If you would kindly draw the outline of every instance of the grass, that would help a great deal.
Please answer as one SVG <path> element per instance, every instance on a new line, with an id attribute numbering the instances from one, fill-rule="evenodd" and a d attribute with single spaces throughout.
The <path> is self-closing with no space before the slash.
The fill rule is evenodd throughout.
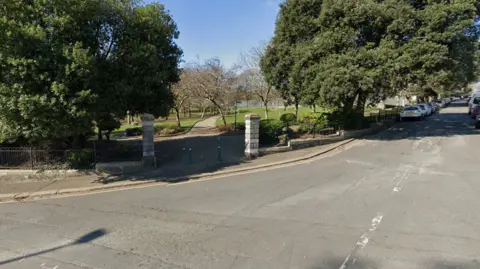
<path id="1" fill-rule="evenodd" d="M 198 115 L 192 114 L 192 118 L 180 118 L 181 127 L 185 130 L 189 129 L 196 123 L 203 119 Z M 154 122 L 154 126 L 160 126 L 164 127 L 171 126 L 176 126 L 176 120 L 175 115 L 171 115 L 168 120 L 158 120 Z M 141 127 L 141 124 L 136 126 L 135 125 L 123 124 L 121 127 L 115 130 L 110 134 L 113 136 L 117 136 L 115 137 L 123 136 L 125 130 L 130 128 Z"/>
<path id="2" fill-rule="evenodd" d="M 246 109 L 238 109 L 237 116 L 237 123 L 244 123 L 245 115 L 250 113 L 254 113 L 258 115 L 263 119 L 265 118 L 265 108 L 248 108 Z M 295 113 L 295 109 L 292 107 L 288 107 L 286 112 L 283 107 L 278 108 L 269 108 L 268 117 L 270 119 L 280 119 L 281 115 L 288 113 Z M 313 111 L 307 107 L 299 107 L 298 117 L 300 117 Z M 236 114 L 232 113 L 226 116 L 227 124 L 234 124 L 235 120 L 235 115 Z M 216 123 L 217 127 L 223 125 L 223 122 L 221 118 L 219 118 Z M 323 109 L 317 107 L 317 112 L 319 112 Z"/>

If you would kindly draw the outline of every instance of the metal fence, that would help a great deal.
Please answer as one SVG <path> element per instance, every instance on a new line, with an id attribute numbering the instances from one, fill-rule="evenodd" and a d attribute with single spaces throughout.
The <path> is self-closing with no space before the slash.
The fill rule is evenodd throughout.
<path id="1" fill-rule="evenodd" d="M 114 146 L 99 146 L 91 144 L 91 147 L 80 149 L 56 150 L 47 149 L 29 148 L 22 147 L 14 148 L 0 147 L 0 169 L 61 169 L 72 168 L 83 169 L 94 168 L 96 163 L 101 162 L 130 161 L 140 161 L 142 157 L 142 148 L 129 146 L 118 144 Z"/>

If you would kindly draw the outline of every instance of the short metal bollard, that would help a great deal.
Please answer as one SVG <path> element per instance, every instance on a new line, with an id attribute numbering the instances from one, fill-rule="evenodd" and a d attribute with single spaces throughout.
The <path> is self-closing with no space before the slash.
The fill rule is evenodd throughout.
<path id="1" fill-rule="evenodd" d="M 193 164 L 192 154 L 192 150 L 190 147 L 189 149 L 189 164 Z"/>

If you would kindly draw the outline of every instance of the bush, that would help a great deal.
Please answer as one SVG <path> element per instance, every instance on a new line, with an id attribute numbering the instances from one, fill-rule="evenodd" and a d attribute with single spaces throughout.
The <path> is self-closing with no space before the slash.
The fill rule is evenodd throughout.
<path id="1" fill-rule="evenodd" d="M 67 151 L 67 165 L 71 168 L 80 169 L 84 169 L 93 167 L 94 161 L 93 150 L 91 149 L 81 149 L 79 150 Z"/>
<path id="2" fill-rule="evenodd" d="M 163 126 L 158 125 L 154 125 L 154 133 L 157 134 L 161 134 L 161 133 L 164 128 Z"/>
<path id="3" fill-rule="evenodd" d="M 323 129 L 327 127 L 329 121 L 328 120 L 328 115 L 326 114 L 315 113 L 312 113 L 305 115 L 300 119 L 300 123 L 299 132 L 308 133 L 318 132 Z"/>
<path id="4" fill-rule="evenodd" d="M 278 143 L 278 138 L 282 133 L 283 125 L 282 121 L 274 119 L 270 119 L 266 120 L 262 120 L 260 121 L 259 132 L 259 140 L 260 144 L 262 144 L 269 145 Z"/>
<path id="5" fill-rule="evenodd" d="M 143 134 L 143 128 L 141 127 L 135 127 L 133 128 L 129 128 L 125 130 L 124 135 L 128 137 L 129 136 L 138 136 Z"/>
<path id="6" fill-rule="evenodd" d="M 296 123 L 297 119 L 295 114 L 291 113 L 287 113 L 282 115 L 281 114 L 280 120 L 283 123 L 284 127 L 288 127 L 287 128 Z"/>
<path id="7" fill-rule="evenodd" d="M 183 128 L 177 128 L 179 127 L 175 124 L 172 124 L 165 126 L 162 131 L 162 134 L 165 135 L 171 135 L 182 132 L 183 130 Z"/>
<path id="8" fill-rule="evenodd" d="M 232 130 L 232 126 L 230 125 L 224 126 L 226 125 L 221 125 L 217 127 L 217 130 L 220 132 L 228 132 Z"/>
<path id="9" fill-rule="evenodd" d="M 239 131 L 244 131 L 246 129 L 245 124 L 246 123 L 237 123 L 236 126 L 236 130 Z"/>

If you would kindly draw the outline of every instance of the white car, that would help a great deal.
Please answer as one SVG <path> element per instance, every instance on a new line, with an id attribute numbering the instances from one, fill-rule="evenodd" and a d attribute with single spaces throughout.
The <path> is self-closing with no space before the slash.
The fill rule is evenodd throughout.
<path id="1" fill-rule="evenodd" d="M 400 113 L 400 118 L 401 120 L 408 119 L 422 119 L 425 117 L 426 109 L 425 112 L 418 106 L 411 106 L 404 108 Z"/>
<path id="2" fill-rule="evenodd" d="M 419 104 L 415 105 L 418 106 L 421 110 L 423 113 L 424 117 L 429 116 L 431 113 L 432 112 L 430 108 L 425 104 Z"/>

